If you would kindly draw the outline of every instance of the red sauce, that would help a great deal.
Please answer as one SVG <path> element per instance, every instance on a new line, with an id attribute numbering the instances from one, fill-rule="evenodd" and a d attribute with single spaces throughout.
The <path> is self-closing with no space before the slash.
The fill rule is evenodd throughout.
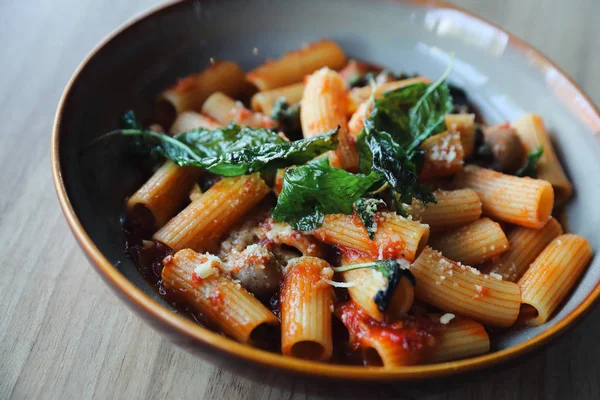
<path id="1" fill-rule="evenodd" d="M 409 366 L 420 362 L 436 347 L 436 337 L 441 331 L 441 326 L 424 317 L 407 317 L 398 321 L 378 321 L 372 318 L 352 301 L 338 307 L 337 313 L 349 332 L 352 339 L 350 343 L 351 347 L 356 350 L 372 347 L 375 342 L 382 343 L 402 349 L 402 362 Z"/>
<path id="2" fill-rule="evenodd" d="M 383 259 L 395 258 L 394 259 L 400 258 L 404 258 L 405 254 L 405 246 L 404 242 L 400 241 L 393 241 L 389 240 L 382 244 L 380 248 L 381 251 L 380 258 Z"/>
<path id="3" fill-rule="evenodd" d="M 359 250 L 339 245 L 337 247 L 339 251 L 344 257 L 350 261 L 355 261 L 369 259 L 375 260 L 377 258 L 372 254 L 366 253 Z"/>

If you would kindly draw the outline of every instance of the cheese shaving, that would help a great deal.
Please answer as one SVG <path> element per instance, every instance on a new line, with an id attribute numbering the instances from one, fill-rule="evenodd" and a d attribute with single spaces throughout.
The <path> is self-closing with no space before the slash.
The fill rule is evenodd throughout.
<path id="1" fill-rule="evenodd" d="M 221 260 L 216 256 L 209 253 L 205 253 L 206 261 L 198 265 L 194 268 L 194 272 L 195 276 L 199 278 L 204 279 L 210 276 L 218 273 L 219 269 L 218 269 L 221 265 Z"/>

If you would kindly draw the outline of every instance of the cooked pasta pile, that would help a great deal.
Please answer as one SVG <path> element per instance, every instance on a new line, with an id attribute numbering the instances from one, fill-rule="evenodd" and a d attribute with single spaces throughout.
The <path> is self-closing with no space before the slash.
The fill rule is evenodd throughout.
<path id="1" fill-rule="evenodd" d="M 473 357 L 490 351 L 489 328 L 546 324 L 571 291 L 593 256 L 589 243 L 580 236 L 565 233 L 551 211 L 566 202 L 574 191 L 558 160 L 541 117 L 531 114 L 501 125 L 485 126 L 464 92 L 446 83 L 446 74 L 434 81 L 425 77 L 393 73 L 373 65 L 347 59 L 339 45 L 323 39 L 245 73 L 232 61 L 218 61 L 202 72 L 184 78 L 160 95 L 159 103 L 174 119 L 144 130 L 130 111 L 123 120 L 122 135 L 137 137 L 137 148 L 163 157 L 152 176 L 127 201 L 126 231 L 136 236 L 127 249 L 147 276 L 155 275 L 162 294 L 192 313 L 197 321 L 240 342 L 281 352 L 285 356 L 314 360 L 397 367 Z"/>

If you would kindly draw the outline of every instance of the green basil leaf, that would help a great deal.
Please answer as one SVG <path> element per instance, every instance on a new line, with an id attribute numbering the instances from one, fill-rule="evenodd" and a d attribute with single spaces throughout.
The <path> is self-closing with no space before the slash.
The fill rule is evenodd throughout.
<path id="1" fill-rule="evenodd" d="M 353 210 L 353 204 L 369 190 L 376 182 L 380 181 L 380 176 L 375 173 L 367 175 L 350 173 L 330 166 L 328 159 L 326 157 L 314 160 L 303 166 L 288 169 L 285 173 L 281 192 L 278 198 L 277 204 L 273 211 L 274 220 L 288 222 L 293 229 L 305 231 L 317 229 L 322 223 L 325 214 L 332 214 L 336 213 L 351 214 Z"/>
<path id="2" fill-rule="evenodd" d="M 525 165 L 516 171 L 515 175 L 521 177 L 527 176 L 533 178 L 537 178 L 537 165 L 542 155 L 544 150 L 542 144 L 534 150 L 528 153 Z"/>
<path id="3" fill-rule="evenodd" d="M 411 204 L 414 197 L 426 204 L 437 201 L 429 188 L 419 183 L 415 163 L 389 133 L 375 129 L 371 120 L 366 120 L 363 130 L 356 141 L 361 160 L 360 168 L 362 173 L 376 172 L 387 181 L 394 196 L 402 203 Z M 396 207 L 396 211 L 405 216 L 404 209 Z"/>
<path id="4" fill-rule="evenodd" d="M 444 120 L 444 116 L 452 111 L 453 107 L 453 103 L 448 86 L 445 82 L 451 70 L 451 66 L 449 66 L 445 73 L 434 83 L 428 86 L 426 91 L 423 95 L 410 111 L 410 118 L 409 129 L 413 138 L 414 138 L 407 150 L 409 153 L 417 149 L 425 140 L 433 135 L 443 132 L 446 129 Z"/>
<path id="5" fill-rule="evenodd" d="M 374 218 L 377 211 L 386 207 L 386 204 L 383 200 L 374 198 L 360 198 L 354 205 L 355 210 L 358 216 L 363 223 L 371 240 L 373 240 L 375 234 L 377 230 L 377 224 Z"/>
<path id="6" fill-rule="evenodd" d="M 197 166 L 217 175 L 228 176 L 238 176 L 260 171 L 269 170 L 305 163 L 326 152 L 338 148 L 337 129 L 313 137 L 293 142 L 288 142 L 272 131 L 265 129 L 242 128 L 232 123 L 226 128 L 210 130 L 204 129 L 199 129 L 179 134 L 174 137 L 150 131 L 132 130 L 122 130 L 123 135 L 136 135 L 159 141 L 156 150 L 167 158 L 182 166 Z"/>

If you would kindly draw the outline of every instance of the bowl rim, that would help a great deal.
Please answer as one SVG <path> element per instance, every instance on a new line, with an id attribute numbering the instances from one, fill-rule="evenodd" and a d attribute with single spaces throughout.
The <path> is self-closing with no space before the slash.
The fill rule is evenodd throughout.
<path id="1" fill-rule="evenodd" d="M 239 343 L 207 329 L 182 316 L 174 313 L 154 300 L 131 282 L 105 257 L 84 229 L 70 202 L 62 175 L 60 160 L 60 135 L 65 106 L 75 82 L 91 60 L 111 41 L 141 21 L 181 4 L 188 0 L 173 0 L 153 7 L 130 19 L 108 34 L 81 62 L 67 84 L 61 96 L 55 116 L 51 141 L 51 163 L 54 186 L 63 212 L 70 228 L 79 244 L 97 271 L 113 290 L 122 295 L 130 306 L 135 306 L 153 318 L 158 323 L 163 324 L 194 342 L 207 346 L 233 357 L 266 367 L 282 369 L 300 375 L 330 379 L 362 381 L 406 381 L 445 377 L 488 368 L 530 353 L 556 339 L 568 329 L 572 327 L 589 311 L 600 296 L 600 281 L 583 301 L 568 315 L 551 328 L 524 342 L 508 348 L 472 358 L 435 364 L 411 366 L 393 369 L 363 367 L 315 362 L 282 356 Z M 583 121 L 588 127 L 600 126 L 600 110 L 571 77 L 540 51 L 496 24 L 460 7 L 441 0 L 394 0 L 400 3 L 416 4 L 433 9 L 446 9 L 458 12 L 470 19 L 491 26 L 508 36 L 508 44 L 520 51 L 533 55 L 539 63 L 536 69 L 551 68 L 567 82 L 571 89 L 578 93 L 592 112 L 594 121 Z"/>

